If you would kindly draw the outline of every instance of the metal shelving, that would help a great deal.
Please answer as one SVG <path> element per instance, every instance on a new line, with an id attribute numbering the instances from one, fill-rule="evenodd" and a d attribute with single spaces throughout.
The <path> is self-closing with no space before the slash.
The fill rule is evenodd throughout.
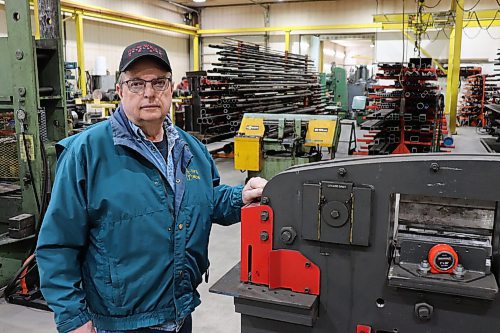
<path id="1" fill-rule="evenodd" d="M 313 67 L 313 61 L 306 56 L 292 53 L 273 51 L 260 45 L 227 38 L 221 45 L 209 45 L 217 50 L 218 61 L 211 70 L 187 73 L 192 93 L 191 106 L 185 110 L 185 129 L 195 134 L 205 143 L 221 140 L 235 135 L 239 127 L 244 113 L 289 113 L 312 114 L 325 113 L 325 106 L 318 74 Z"/>

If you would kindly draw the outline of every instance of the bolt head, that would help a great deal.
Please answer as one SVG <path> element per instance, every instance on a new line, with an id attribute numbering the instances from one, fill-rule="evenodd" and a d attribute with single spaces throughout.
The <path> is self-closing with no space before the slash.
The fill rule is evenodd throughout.
<path id="1" fill-rule="evenodd" d="M 330 213 L 331 217 L 334 219 L 336 219 L 340 217 L 340 212 L 336 210 L 332 210 Z"/>
<path id="2" fill-rule="evenodd" d="M 420 307 L 418 310 L 418 314 L 419 318 L 424 319 L 425 319 L 429 318 L 430 314 L 430 309 L 426 307 Z"/>
<path id="3" fill-rule="evenodd" d="M 262 231 L 260 234 L 260 239 L 263 241 L 267 241 L 269 239 L 269 235 L 266 231 Z"/>
<path id="4" fill-rule="evenodd" d="M 438 163 L 431 163 L 431 167 L 430 167 L 432 171 L 437 172 L 439 171 L 440 167 Z"/>
<path id="5" fill-rule="evenodd" d="M 292 236 L 291 232 L 287 230 L 286 230 L 281 233 L 281 240 L 284 242 L 289 242 L 291 240 Z"/>
<path id="6" fill-rule="evenodd" d="M 24 56 L 24 54 L 22 50 L 18 49 L 15 53 L 17 61 L 18 60 L 22 60 Z"/>

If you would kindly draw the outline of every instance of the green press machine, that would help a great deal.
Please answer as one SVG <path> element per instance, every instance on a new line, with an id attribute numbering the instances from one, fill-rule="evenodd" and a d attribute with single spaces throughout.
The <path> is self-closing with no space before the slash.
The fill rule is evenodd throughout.
<path id="1" fill-rule="evenodd" d="M 37 286 L 38 274 L 33 254 L 40 225 L 50 197 L 50 191 L 56 162 L 55 143 L 68 135 L 69 127 L 64 88 L 64 64 L 62 46 L 60 0 L 38 0 L 38 22 L 40 38 L 34 38 L 32 29 L 30 4 L 28 0 L 5 0 L 5 7 L 8 36 L 0 38 L 0 69 L 2 74 L 0 81 L 0 287 L 6 286 L 4 296 L 10 302 L 44 308 L 43 304 L 36 302 L 41 297 Z"/>

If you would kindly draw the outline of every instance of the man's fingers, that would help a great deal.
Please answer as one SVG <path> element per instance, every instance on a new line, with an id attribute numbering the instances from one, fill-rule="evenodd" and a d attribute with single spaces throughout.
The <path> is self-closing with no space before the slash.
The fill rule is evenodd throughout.
<path id="1" fill-rule="evenodd" d="M 249 182 L 250 187 L 254 189 L 257 188 L 262 188 L 267 184 L 267 180 L 263 178 L 259 177 L 254 177 L 250 179 Z"/>
<path id="2" fill-rule="evenodd" d="M 258 188 L 256 189 L 249 189 L 243 192 L 243 200 L 244 204 L 248 204 L 255 200 L 256 199 L 261 197 L 262 195 L 263 190 L 262 188 Z"/>
<path id="3" fill-rule="evenodd" d="M 247 192 L 248 194 L 251 198 L 256 198 L 261 196 L 263 191 L 263 188 L 258 188 L 250 190 Z"/>

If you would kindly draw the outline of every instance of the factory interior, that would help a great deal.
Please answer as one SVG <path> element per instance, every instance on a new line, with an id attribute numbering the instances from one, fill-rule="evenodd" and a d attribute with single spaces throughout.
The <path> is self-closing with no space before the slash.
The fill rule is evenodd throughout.
<path id="1" fill-rule="evenodd" d="M 489 0 L 0 0 L 0 333 L 61 333 L 186 332 L 187 315 L 192 312 L 192 332 L 231 333 L 442 333 L 500 332 L 500 1 Z M 174 229 L 151 226 L 150 215 L 100 224 L 99 214 L 95 219 L 89 203 L 102 196 L 102 207 L 122 207 L 125 213 L 142 201 L 146 213 L 151 195 L 145 193 L 136 171 L 111 162 L 115 155 L 101 155 L 92 164 L 85 159 L 104 151 L 105 143 L 94 145 L 99 128 L 112 128 L 121 113 L 162 161 L 167 173 L 128 151 L 145 168 L 144 177 L 154 173 L 181 212 L 163 209 Z M 176 226 L 183 210 L 179 179 L 170 182 L 171 155 L 175 153 L 168 136 L 167 155 L 132 120 L 121 102 L 148 93 L 173 95 L 164 109 L 164 142 L 173 126 L 193 140 L 186 140 L 196 161 L 200 154 L 214 165 L 196 169 L 192 164 L 172 167 L 186 178 L 184 197 L 205 195 L 188 182 L 209 183 L 210 193 L 187 213 L 190 217 Z M 57 241 L 52 245 L 54 271 L 49 272 L 36 257 L 51 246 L 40 246 L 57 231 L 48 228 L 56 211 L 65 211 L 57 225 L 85 225 L 64 250 L 75 250 L 78 276 L 60 266 Z M 168 293 L 173 316 L 141 326 L 132 318 L 153 317 L 133 301 L 151 293 L 152 274 L 142 262 L 158 267 L 166 257 L 171 264 L 162 265 L 172 284 L 160 283 L 154 287 L 155 311 L 162 311 L 162 292 Z M 239 194 L 238 223 L 219 223 L 212 213 L 200 214 L 226 204 L 213 201 L 219 183 L 214 164 L 221 181 Z M 167 78 L 125 77 L 138 66 L 132 62 L 123 67 L 126 47 L 139 41 L 150 48 L 131 57 L 168 66 Z M 200 252 L 205 266 L 181 281 L 173 272 L 180 259 L 199 260 L 188 247 L 201 232 L 207 243 Z M 124 250 L 117 258 L 110 255 L 100 267 L 87 268 L 95 248 L 117 246 Z M 255 176 L 268 180 L 261 195 L 247 203 L 243 194 Z M 88 178 L 71 182 L 67 161 L 73 154 Z M 181 314 L 180 288 L 188 280 L 189 297 L 202 300 Z M 100 181 L 94 177 L 109 164 L 123 177 L 117 183 L 113 172 Z M 127 221 L 145 234 L 123 234 Z M 87 317 L 74 312 L 68 302 L 80 294 L 77 305 Z M 151 259 L 167 243 L 174 251 Z M 87 155 L 81 155 L 74 144 L 85 141 Z M 111 193 L 92 193 L 93 182 Z M 126 282 L 133 270 L 142 282 Z M 149 53 L 152 47 L 161 55 L 164 48 L 169 59 Z M 83 202 L 76 214 L 68 213 L 74 204 Z M 53 303 L 56 286 L 61 288 L 57 303 Z M 84 199 L 72 191 L 82 188 Z"/>

